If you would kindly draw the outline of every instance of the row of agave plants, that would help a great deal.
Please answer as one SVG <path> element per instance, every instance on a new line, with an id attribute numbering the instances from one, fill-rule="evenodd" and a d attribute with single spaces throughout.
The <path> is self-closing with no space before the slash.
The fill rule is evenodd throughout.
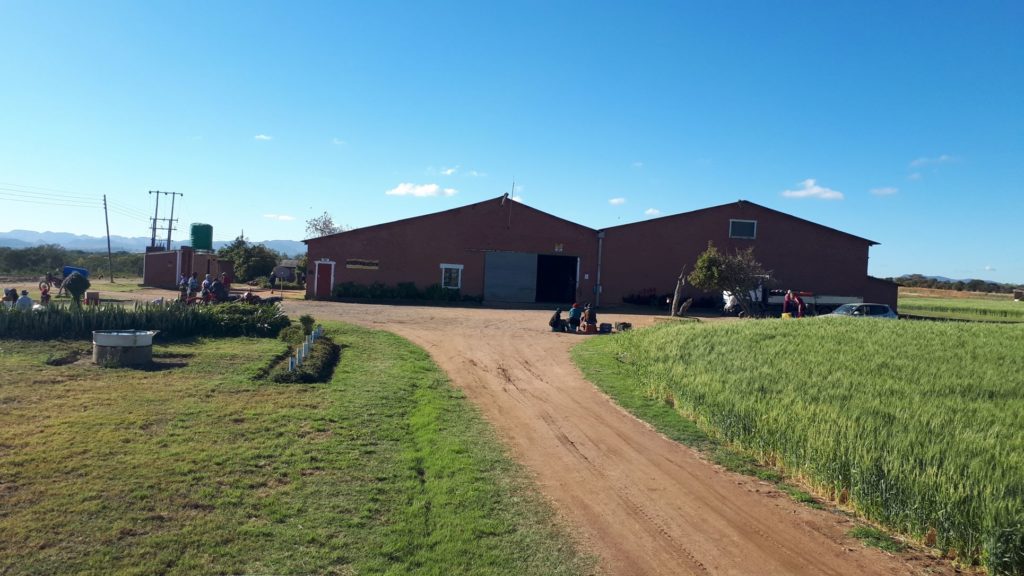
<path id="1" fill-rule="evenodd" d="M 0 338 L 13 339 L 78 339 L 91 338 L 93 331 L 139 329 L 160 331 L 159 338 L 170 339 L 206 336 L 239 336 L 274 337 L 291 322 L 278 305 L 254 305 L 242 303 L 229 303 L 212 306 L 184 306 L 177 304 L 136 303 L 132 306 L 110 305 L 81 307 L 77 306 L 52 306 L 30 311 L 22 311 L 0 307 Z"/>

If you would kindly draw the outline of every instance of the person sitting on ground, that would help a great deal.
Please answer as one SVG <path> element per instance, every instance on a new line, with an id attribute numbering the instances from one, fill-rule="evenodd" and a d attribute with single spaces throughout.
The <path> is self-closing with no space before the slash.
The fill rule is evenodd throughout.
<path id="1" fill-rule="evenodd" d="M 215 279 L 211 284 L 210 290 L 215 300 L 219 302 L 226 302 L 230 300 L 228 291 L 224 285 L 219 279 Z"/>
<path id="2" fill-rule="evenodd" d="M 3 301 L 7 306 L 9 308 L 13 307 L 15 303 L 18 299 L 18 294 L 17 289 L 13 288 L 5 288 L 3 295 Z"/>
<path id="3" fill-rule="evenodd" d="M 588 302 L 583 309 L 582 322 L 578 329 L 580 333 L 591 334 L 597 332 L 596 319 L 596 313 Z"/>
<path id="4" fill-rule="evenodd" d="M 27 290 L 21 290 L 21 297 L 16 301 L 15 306 L 16 309 L 22 311 L 31 311 L 34 304 L 33 300 L 29 296 Z"/>
<path id="5" fill-rule="evenodd" d="M 240 298 L 240 301 L 250 304 L 259 304 L 261 299 L 259 296 L 255 295 L 250 291 L 246 291 Z"/>
<path id="6" fill-rule="evenodd" d="M 578 303 L 574 303 L 570 309 L 568 315 L 568 324 L 570 331 L 575 332 L 578 330 L 581 322 L 583 310 Z"/>
<path id="7" fill-rule="evenodd" d="M 549 321 L 549 325 L 551 328 L 552 332 L 564 332 L 566 329 L 566 322 L 561 317 L 562 309 L 558 307 Z"/>

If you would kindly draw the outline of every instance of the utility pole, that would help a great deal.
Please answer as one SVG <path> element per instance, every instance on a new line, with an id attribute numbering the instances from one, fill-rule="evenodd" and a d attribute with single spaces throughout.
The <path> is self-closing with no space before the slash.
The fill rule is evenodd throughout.
<path id="1" fill-rule="evenodd" d="M 172 198 L 171 215 L 168 224 L 168 232 L 167 249 L 168 251 L 172 250 L 172 234 L 173 226 L 175 221 L 174 216 L 174 212 L 175 196 L 183 196 L 183 193 L 170 192 Z"/>
<path id="2" fill-rule="evenodd" d="M 109 220 L 107 206 L 106 196 L 104 193 L 103 200 L 107 238 L 108 252 L 108 267 L 110 282 L 114 283 L 114 277 L 112 269 L 112 258 L 109 227 Z"/>
<path id="3" fill-rule="evenodd" d="M 156 199 L 156 207 L 153 219 L 151 243 L 150 248 L 155 247 L 156 239 L 156 228 L 158 216 L 158 212 L 160 192 L 158 191 L 149 191 L 149 194 L 157 194 Z"/>
<path id="4" fill-rule="evenodd" d="M 158 221 L 167 221 L 167 229 L 168 234 L 166 250 L 171 250 L 172 235 L 175 220 L 173 215 L 175 196 L 183 196 L 183 193 L 158 191 L 149 191 L 149 194 L 156 194 L 156 205 L 152 227 L 151 247 L 156 247 L 156 233 L 158 229 L 157 224 Z M 161 194 L 166 195 L 172 195 L 171 218 L 159 218 L 159 198 Z M 165 230 L 162 226 L 159 230 Z"/>

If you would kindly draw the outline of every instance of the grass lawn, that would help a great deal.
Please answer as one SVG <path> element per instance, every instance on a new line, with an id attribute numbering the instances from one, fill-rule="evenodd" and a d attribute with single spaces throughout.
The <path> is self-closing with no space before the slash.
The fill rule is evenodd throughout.
<path id="1" fill-rule="evenodd" d="M 593 570 L 593 559 L 581 555 L 517 467 L 508 459 L 488 426 L 422 350 L 389 333 L 331 323 L 328 330 L 345 351 L 331 384 L 281 385 L 254 380 L 254 375 L 285 345 L 277 340 L 240 338 L 198 341 L 154 347 L 160 370 L 103 369 L 83 362 L 54 367 L 45 363 L 69 347 L 88 353 L 88 343 L 0 342 L 0 574 L 136 573 L 391 574 L 579 574 Z"/>

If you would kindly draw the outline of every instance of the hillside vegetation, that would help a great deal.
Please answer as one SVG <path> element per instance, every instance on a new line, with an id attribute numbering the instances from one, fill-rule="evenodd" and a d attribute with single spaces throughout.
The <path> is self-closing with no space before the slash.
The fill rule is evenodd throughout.
<path id="1" fill-rule="evenodd" d="M 0 275 L 11 275 L 43 276 L 48 272 L 60 272 L 64 265 L 86 268 L 95 276 L 108 275 L 110 260 L 113 262 L 113 271 L 115 276 L 141 277 L 143 273 L 143 253 L 115 252 L 109 260 L 106 253 L 67 250 L 57 245 L 43 245 L 29 248 L 16 248 L 0 247 Z"/>
<path id="2" fill-rule="evenodd" d="M 841 319 L 821 319 L 798 321 L 752 321 L 716 325 L 672 324 L 589 341 L 576 349 L 585 371 L 598 357 L 614 361 L 647 396 L 664 400 L 681 414 L 696 420 L 707 432 L 748 449 L 763 462 L 778 465 L 837 501 L 849 503 L 868 517 L 916 537 L 965 562 L 983 562 L 996 574 L 1024 573 L 1024 354 L 1024 326 Z M 594 369 L 587 374 L 601 386 L 607 372 Z"/>

